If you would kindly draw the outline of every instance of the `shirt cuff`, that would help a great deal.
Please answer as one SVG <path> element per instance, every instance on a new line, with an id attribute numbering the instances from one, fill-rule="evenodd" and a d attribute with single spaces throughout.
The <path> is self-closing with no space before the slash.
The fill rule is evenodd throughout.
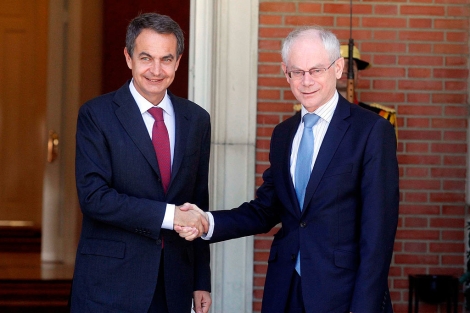
<path id="1" fill-rule="evenodd" d="M 165 213 L 164 218 L 162 223 L 161 228 L 166 229 L 173 230 L 174 228 L 174 221 L 175 209 L 175 205 L 173 204 L 167 204 Z"/>
<path id="2" fill-rule="evenodd" d="M 213 234 L 214 228 L 214 220 L 213 215 L 209 212 L 205 212 L 208 218 L 209 222 L 209 229 L 207 233 L 208 234 L 204 234 L 200 237 L 204 240 L 210 240 Z"/>

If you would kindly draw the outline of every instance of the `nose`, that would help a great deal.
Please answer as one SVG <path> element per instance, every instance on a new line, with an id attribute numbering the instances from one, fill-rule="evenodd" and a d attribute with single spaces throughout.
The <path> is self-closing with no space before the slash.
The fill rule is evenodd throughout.
<path id="1" fill-rule="evenodd" d="M 302 78 L 302 84 L 305 86 L 309 86 L 315 84 L 315 80 L 313 78 L 310 74 L 309 72 L 305 72 Z"/>
<path id="2" fill-rule="evenodd" d="M 152 75 L 157 76 L 161 73 L 161 68 L 162 70 L 161 63 L 161 62 L 157 60 L 155 60 L 152 64 L 150 68 L 150 71 Z"/>

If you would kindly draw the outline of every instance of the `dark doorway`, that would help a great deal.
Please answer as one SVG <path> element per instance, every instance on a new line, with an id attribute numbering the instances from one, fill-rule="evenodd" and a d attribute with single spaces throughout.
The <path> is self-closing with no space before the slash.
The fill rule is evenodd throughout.
<path id="1" fill-rule="evenodd" d="M 141 13 L 152 12 L 168 15 L 178 23 L 184 32 L 185 38 L 185 50 L 174 81 L 170 87 L 171 92 L 178 96 L 187 98 L 188 92 L 188 64 L 190 9 L 190 0 L 166 1 L 144 0 L 123 0 L 119 1 L 109 0 L 104 0 L 103 17 L 103 69 L 102 92 L 105 93 L 116 90 L 124 84 L 124 82 L 131 78 L 131 72 L 126 64 L 123 52 L 125 45 L 125 35 L 127 26 L 131 19 Z"/>

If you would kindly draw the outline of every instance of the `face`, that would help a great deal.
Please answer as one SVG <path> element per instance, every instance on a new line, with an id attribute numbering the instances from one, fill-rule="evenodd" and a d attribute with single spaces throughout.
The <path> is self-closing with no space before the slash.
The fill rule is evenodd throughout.
<path id="1" fill-rule="evenodd" d="M 149 29 L 143 29 L 136 39 L 132 58 L 125 47 L 124 53 L 128 67 L 132 70 L 132 74 L 137 91 L 146 99 L 154 105 L 158 104 L 163 98 L 167 89 L 173 82 L 181 57 L 176 58 L 177 44 L 177 40 L 174 34 L 161 34 Z"/>
<path id="2" fill-rule="evenodd" d="M 348 59 L 344 59 L 344 70 L 340 79 L 337 80 L 337 89 L 339 93 L 345 97 L 346 97 L 347 89 L 347 85 L 348 65 Z M 354 86 L 356 87 L 358 79 L 359 79 L 359 75 L 356 62 L 353 62 L 354 78 Z"/>
<path id="3" fill-rule="evenodd" d="M 288 63 L 282 63 L 282 68 L 285 74 L 287 80 L 296 99 L 310 112 L 314 111 L 329 100 L 334 94 L 336 90 L 336 80 L 340 78 L 344 65 L 344 59 L 340 58 L 325 72 L 319 78 L 314 78 L 307 72 L 299 79 L 290 78 L 287 72 L 294 70 L 302 70 L 307 71 L 313 68 L 327 68 L 331 62 L 320 38 L 309 36 L 299 36 L 293 43 L 286 61 Z"/>

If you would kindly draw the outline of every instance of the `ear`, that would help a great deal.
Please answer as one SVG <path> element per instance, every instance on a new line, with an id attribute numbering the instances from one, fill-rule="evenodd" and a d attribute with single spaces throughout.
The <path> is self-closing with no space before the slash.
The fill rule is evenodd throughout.
<path id="1" fill-rule="evenodd" d="M 340 57 L 335 63 L 335 75 L 337 79 L 340 79 L 342 75 L 344 68 L 344 66 L 345 62 L 343 57 Z"/>
<path id="2" fill-rule="evenodd" d="M 290 78 L 288 74 L 287 73 L 287 65 L 283 62 L 282 61 L 281 65 L 283 72 L 286 78 L 288 83 L 289 83 L 289 78 Z"/>
<path id="3" fill-rule="evenodd" d="M 124 48 L 124 53 L 126 61 L 128 68 L 132 70 L 132 59 L 127 50 L 127 48 Z"/>

